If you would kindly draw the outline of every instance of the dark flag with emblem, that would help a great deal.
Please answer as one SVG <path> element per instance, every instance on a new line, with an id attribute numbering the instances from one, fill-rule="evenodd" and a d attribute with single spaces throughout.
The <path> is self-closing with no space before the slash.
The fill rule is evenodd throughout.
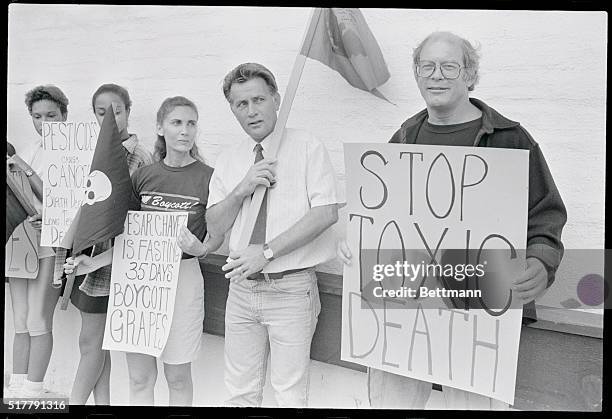
<path id="1" fill-rule="evenodd" d="M 108 240 L 115 237 L 123 232 L 124 222 L 127 213 L 132 192 L 132 186 L 126 158 L 126 151 L 122 144 L 112 108 L 108 107 L 100 131 L 86 185 L 85 193 L 79 216 L 73 223 L 77 223 L 72 240 L 71 246 L 73 253 L 78 253 L 94 244 Z"/>
<path id="2" fill-rule="evenodd" d="M 110 105 L 105 114 L 97 141 L 83 198 L 83 202 L 64 237 L 60 246 L 66 249 L 72 249 L 71 254 L 76 256 L 85 249 L 99 243 L 105 242 L 122 233 L 132 194 L 132 186 L 126 156 L 126 151 L 122 144 L 112 107 Z M 57 248 L 54 275 L 54 281 L 58 280 L 63 274 L 62 265 L 68 254 L 66 250 Z M 60 306 L 62 310 L 66 309 L 72 291 L 75 275 L 74 271 L 67 278 Z"/>
<path id="3" fill-rule="evenodd" d="M 321 10 L 311 46 L 305 44 L 300 54 L 317 60 L 338 72 L 354 87 L 367 91 L 383 99 L 388 100 L 376 89 L 389 79 L 390 75 L 381 51 L 360 10 L 343 8 L 326 8 Z"/>

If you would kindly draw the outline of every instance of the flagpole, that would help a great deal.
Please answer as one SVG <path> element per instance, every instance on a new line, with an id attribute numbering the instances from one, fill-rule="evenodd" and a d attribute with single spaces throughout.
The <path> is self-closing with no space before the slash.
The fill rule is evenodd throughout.
<path id="1" fill-rule="evenodd" d="M 275 126 L 270 138 L 269 154 L 265 153 L 271 157 L 276 157 L 293 102 L 301 77 L 308 53 L 314 38 L 316 28 L 322 13 L 322 8 L 315 8 L 311 14 L 310 21 L 294 63 L 287 87 L 284 95 Z M 263 199 L 266 187 L 260 184 L 256 188 L 249 204 L 247 200 L 243 201 L 242 211 L 247 213 L 242 232 L 238 242 L 238 249 L 243 249 L 248 246 Z"/>
<path id="2" fill-rule="evenodd" d="M 68 305 L 74 284 L 76 273 L 76 265 L 74 271 L 70 274 L 66 274 L 66 285 L 63 293 L 61 297 L 60 310 L 66 310 Z M 70 251 L 67 252 L 67 257 L 70 257 Z"/>
<path id="3" fill-rule="evenodd" d="M 60 253 L 62 248 L 66 251 L 66 255 L 64 259 L 64 263 L 67 258 L 72 256 L 73 258 L 79 255 L 81 252 L 73 254 L 71 250 L 73 246 L 74 238 L 81 214 L 81 207 L 77 211 L 69 228 L 66 232 L 60 244 L 57 249 L 56 259 Z M 70 299 L 75 279 L 77 266 L 71 274 L 66 274 L 66 284 L 60 299 L 60 310 L 66 310 Z"/>

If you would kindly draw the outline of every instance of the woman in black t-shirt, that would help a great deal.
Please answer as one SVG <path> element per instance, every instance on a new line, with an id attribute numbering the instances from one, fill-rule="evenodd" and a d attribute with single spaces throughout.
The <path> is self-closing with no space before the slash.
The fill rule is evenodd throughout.
<path id="1" fill-rule="evenodd" d="M 155 148 L 155 156 L 159 161 L 151 165 L 138 169 L 132 176 L 135 199 L 133 209 L 149 211 L 171 211 L 178 209 L 189 212 L 187 226 L 183 227 L 178 238 L 178 243 L 184 253 L 180 266 L 173 317 L 167 342 L 160 357 L 164 364 L 164 371 L 169 390 L 169 405 L 191 406 L 193 399 L 193 387 L 191 375 L 191 363 L 197 356 L 200 349 L 204 314 L 204 287 L 199 260 L 222 245 L 223 237 L 210 237 L 206 242 L 202 242 L 206 234 L 205 212 L 208 196 L 208 185 L 213 169 L 200 161 L 195 143 L 198 115 L 196 106 L 188 99 L 179 96 L 166 99 L 162 104 L 157 114 L 157 132 L 158 138 Z M 154 388 L 157 377 L 157 359 L 150 355 L 126 352 L 130 382 L 130 405 L 154 405 Z M 73 264 L 66 264 L 66 272 L 72 271 L 75 263 L 93 264 L 92 258 L 83 255 L 76 257 Z M 103 257 L 110 263 L 113 255 L 108 252 L 95 257 L 99 260 Z"/>

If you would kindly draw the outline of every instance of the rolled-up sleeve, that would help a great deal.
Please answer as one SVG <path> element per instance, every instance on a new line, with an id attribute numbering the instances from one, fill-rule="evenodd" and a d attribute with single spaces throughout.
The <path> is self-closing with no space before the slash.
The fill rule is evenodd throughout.
<path id="1" fill-rule="evenodd" d="M 315 207 L 339 203 L 338 202 L 337 179 L 327 151 L 323 143 L 314 137 L 308 144 L 308 152 L 306 182 L 307 190 L 310 207 Z"/>
<path id="2" fill-rule="evenodd" d="M 223 181 L 223 177 L 226 164 L 224 154 L 222 153 L 217 160 L 215 164 L 215 168 L 211 177 L 209 185 L 209 192 L 207 204 L 207 208 L 209 208 L 225 199 L 228 194 L 227 189 Z"/>

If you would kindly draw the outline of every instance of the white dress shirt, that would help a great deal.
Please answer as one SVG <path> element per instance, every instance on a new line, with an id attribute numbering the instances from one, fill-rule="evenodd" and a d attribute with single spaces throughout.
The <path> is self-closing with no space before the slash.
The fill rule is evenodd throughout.
<path id="1" fill-rule="evenodd" d="M 328 153 L 322 142 L 306 131 L 286 128 L 276 158 L 276 185 L 268 189 L 267 200 L 266 244 L 287 230 L 303 217 L 311 208 L 338 203 L 337 195 L 336 178 Z M 222 152 L 217 160 L 209 188 L 208 208 L 224 200 L 242 180 L 254 162 L 255 156 L 254 148 L 256 143 L 252 138 L 247 137 Z M 279 257 L 267 264 L 263 271 L 268 273 L 310 267 L 327 261 L 335 257 L 335 239 L 330 227 L 312 241 L 304 244 L 288 254 Z M 237 246 L 246 218 L 241 207 L 232 227 L 229 245 L 230 251 L 238 250 Z M 264 157 L 268 157 L 269 136 L 261 142 Z M 252 198 L 246 197 L 247 202 Z"/>

